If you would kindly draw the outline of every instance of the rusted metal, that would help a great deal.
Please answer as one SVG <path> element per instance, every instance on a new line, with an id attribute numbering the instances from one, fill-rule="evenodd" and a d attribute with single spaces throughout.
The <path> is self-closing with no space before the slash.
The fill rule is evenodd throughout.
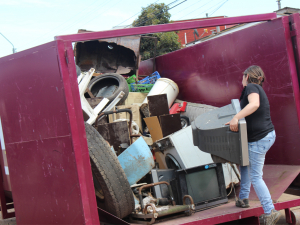
<path id="1" fill-rule="evenodd" d="M 195 205 L 193 200 L 191 196 L 189 195 L 185 195 L 183 198 L 183 205 L 187 205 L 186 204 L 185 200 L 188 199 L 190 200 L 189 209 L 187 214 L 188 216 L 192 215 L 195 209 Z"/>
<path id="2" fill-rule="evenodd" d="M 177 204 L 175 203 L 173 195 L 170 184 L 169 183 L 165 181 L 161 181 L 161 182 L 154 183 L 141 186 L 139 189 L 139 198 L 141 206 L 142 211 L 144 208 L 143 202 L 142 195 L 141 193 L 142 189 L 151 187 L 162 184 L 166 184 L 168 186 L 170 193 L 172 204 L 174 206 Z"/>
<path id="3" fill-rule="evenodd" d="M 157 214 L 155 205 L 153 203 L 149 203 L 145 205 L 145 207 L 142 212 L 145 214 L 148 214 L 148 206 L 152 208 L 153 212 L 152 213 L 155 219 L 156 217 L 157 219 L 158 214 Z"/>
<path id="4" fill-rule="evenodd" d="M 131 144 L 129 131 L 128 126 L 128 122 L 126 121 L 118 121 L 120 122 L 112 123 L 106 123 L 102 125 L 97 125 L 97 130 L 102 137 L 108 142 L 111 147 L 112 145 L 114 149 L 117 153 L 117 155 L 119 155 L 123 152 L 125 148 L 129 147 Z"/>
<path id="5" fill-rule="evenodd" d="M 172 216 L 167 219 L 173 218 L 172 219 L 184 216 L 185 215 L 192 215 L 193 210 L 191 209 L 191 205 L 185 205 L 169 206 L 169 208 L 165 210 L 159 211 L 155 209 L 155 205 L 151 203 L 150 203 L 145 206 L 143 213 L 144 214 L 140 214 L 134 213 L 130 215 L 130 221 L 134 223 L 145 224 L 153 224 L 155 221 L 161 217 Z M 149 207 L 153 208 L 153 212 L 150 213 L 147 209 Z M 145 221 L 147 219 L 152 219 L 149 221 Z M 140 219 L 144 219 L 144 222 L 143 220 L 137 220 Z M 183 213 L 184 211 L 184 214 L 180 214 L 178 213 Z"/>
<path id="6" fill-rule="evenodd" d="M 139 49 L 141 36 L 126 36 L 128 37 L 109 38 L 97 40 L 77 42 L 74 47 L 75 57 L 75 61 L 82 71 L 85 71 L 92 67 L 96 70 L 97 73 L 110 73 L 127 74 L 134 70 L 134 74 L 138 68 L 140 57 Z M 78 33 L 93 32 L 91 31 L 83 30 L 79 30 Z"/>
<path id="7" fill-rule="evenodd" d="M 189 195 L 185 195 L 183 198 L 183 205 L 186 205 L 185 200 L 188 199 L 190 200 L 191 205 L 194 205 L 194 202 L 191 196 Z"/>

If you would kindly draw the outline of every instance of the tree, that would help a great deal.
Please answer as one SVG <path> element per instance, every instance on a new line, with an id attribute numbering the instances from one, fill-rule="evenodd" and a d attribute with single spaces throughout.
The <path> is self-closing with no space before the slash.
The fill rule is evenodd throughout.
<path id="1" fill-rule="evenodd" d="M 152 4 L 147 7 L 143 8 L 141 13 L 137 19 L 131 24 L 135 27 L 161 24 L 169 23 L 171 15 L 168 11 L 169 7 L 163 3 L 158 4 Z M 157 38 L 157 45 L 156 56 L 162 55 L 176 50 L 180 49 L 181 45 L 179 41 L 178 35 L 174 32 L 167 32 L 165 33 L 160 33 L 145 35 Z M 155 46 L 155 40 L 152 38 L 142 38 L 141 43 L 141 52 L 142 60 L 145 60 L 154 57 L 155 51 L 154 52 Z"/>

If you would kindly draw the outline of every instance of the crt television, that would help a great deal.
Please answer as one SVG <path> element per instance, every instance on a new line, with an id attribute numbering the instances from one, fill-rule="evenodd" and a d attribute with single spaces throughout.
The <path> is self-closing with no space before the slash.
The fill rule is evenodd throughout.
<path id="1" fill-rule="evenodd" d="M 177 204 L 183 204 L 183 197 L 186 195 L 190 195 L 193 199 L 196 209 L 199 209 L 212 206 L 219 204 L 228 202 L 224 178 L 223 171 L 221 163 L 214 164 L 209 164 L 191 168 L 187 169 L 177 170 L 176 173 L 176 181 L 171 184 L 175 200 Z"/>
<path id="2" fill-rule="evenodd" d="M 198 148 L 202 151 L 206 152 L 230 162 L 244 166 L 249 165 L 248 149 L 247 130 L 246 122 L 244 118 L 239 120 L 239 132 L 234 132 L 230 131 L 229 126 L 225 126 L 225 123 L 229 122 L 233 117 L 235 115 L 241 110 L 239 100 L 237 99 L 232 99 L 230 104 L 223 107 L 212 110 L 198 116 L 192 124 L 193 138 L 194 145 L 199 147 Z"/>

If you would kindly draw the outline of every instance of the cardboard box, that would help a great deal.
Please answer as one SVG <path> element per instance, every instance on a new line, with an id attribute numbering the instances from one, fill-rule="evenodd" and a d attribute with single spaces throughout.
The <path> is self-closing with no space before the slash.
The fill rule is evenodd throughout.
<path id="1" fill-rule="evenodd" d="M 144 118 L 144 120 L 148 128 L 152 138 L 153 142 L 155 142 L 183 128 L 181 126 L 180 114 L 172 114 L 170 115 L 163 115 L 159 116 L 159 120 L 157 116 L 156 116 Z"/>
<path id="2" fill-rule="evenodd" d="M 130 105 L 134 103 L 142 103 L 145 99 L 147 97 L 148 93 L 133 92 L 129 92 L 129 94 L 127 98 L 124 103 L 124 105 Z"/>

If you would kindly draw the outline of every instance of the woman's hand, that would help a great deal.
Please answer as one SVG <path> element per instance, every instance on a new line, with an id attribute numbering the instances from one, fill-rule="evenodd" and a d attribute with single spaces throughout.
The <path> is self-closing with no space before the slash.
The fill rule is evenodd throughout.
<path id="1" fill-rule="evenodd" d="M 239 119 L 244 118 L 249 115 L 253 113 L 258 109 L 260 105 L 260 101 L 259 94 L 255 93 L 252 93 L 248 95 L 248 99 L 249 103 L 238 113 L 233 117 L 231 121 L 228 122 L 224 125 L 230 125 L 230 130 L 236 132 L 238 132 L 238 123 Z"/>
<path id="2" fill-rule="evenodd" d="M 238 132 L 239 128 L 238 130 L 238 118 L 234 117 L 233 117 L 231 121 L 228 122 L 224 125 L 229 125 L 230 126 L 230 130 L 236 132 Z"/>

